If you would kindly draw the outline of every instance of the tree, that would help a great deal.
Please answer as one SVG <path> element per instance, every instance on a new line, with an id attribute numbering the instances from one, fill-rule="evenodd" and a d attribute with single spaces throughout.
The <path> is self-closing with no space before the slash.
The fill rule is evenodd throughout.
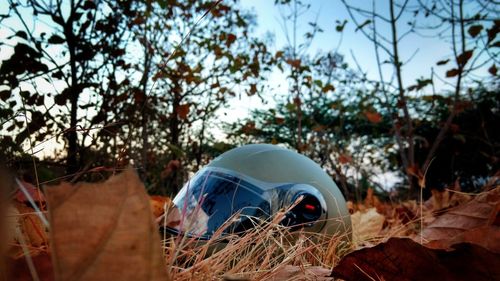
<path id="1" fill-rule="evenodd" d="M 480 10 L 487 10 L 491 3 L 480 1 L 451 1 L 449 5 L 439 1 L 421 1 L 417 3 L 409 1 L 396 1 L 390 0 L 388 4 L 389 14 L 380 13 L 375 6 L 376 1 L 372 1 L 372 9 L 367 9 L 354 5 L 342 0 L 358 30 L 368 39 L 372 42 L 379 67 L 379 79 L 373 82 L 374 87 L 380 92 L 382 103 L 390 114 L 393 125 L 393 132 L 402 165 L 402 171 L 406 176 L 406 180 L 413 194 L 417 191 L 416 186 L 425 187 L 425 175 L 429 168 L 443 139 L 446 135 L 459 111 L 461 101 L 465 91 L 466 76 L 471 77 L 481 64 L 475 64 L 474 61 L 484 61 L 484 54 L 491 50 L 497 32 L 494 24 L 489 30 L 487 43 L 482 46 L 477 55 L 469 48 L 471 42 L 465 32 L 465 25 L 471 25 L 469 35 L 475 39 L 482 29 L 482 23 L 489 21 L 488 17 L 482 16 Z M 452 57 L 456 66 L 446 72 L 446 78 L 439 77 L 435 71 L 431 69 L 431 77 L 418 79 L 414 85 L 404 85 L 404 70 L 409 60 L 400 56 L 401 42 L 409 36 L 420 36 L 423 29 L 432 32 L 426 36 L 443 37 L 448 39 L 453 50 Z M 450 112 L 436 136 L 427 139 L 417 134 L 422 119 L 429 113 L 427 108 L 418 108 L 416 94 L 424 92 L 430 85 L 433 91 L 436 79 L 455 79 L 455 83 L 452 87 L 452 100 Z M 393 68 L 393 74 L 394 80 L 386 78 L 382 69 L 383 63 L 389 63 Z M 465 5 L 469 11 L 479 11 L 478 14 L 466 15 L 464 11 Z M 422 151 L 426 151 L 426 155 L 423 160 L 416 156 Z M 411 14 L 412 21 L 404 22 L 407 14 Z M 437 65 L 445 65 L 449 60 L 437 61 Z M 448 96 L 446 89 L 442 89 L 441 96 Z M 438 18 L 438 22 L 427 19 L 434 16 Z M 422 25 L 421 22 L 432 22 L 430 25 Z M 496 53 L 492 52 L 490 58 L 496 58 Z M 387 33 L 380 31 L 385 28 L 391 31 Z M 424 148 L 429 145 L 429 149 Z"/>
<path id="2" fill-rule="evenodd" d="M 54 137 L 58 139 L 63 135 L 66 142 L 66 165 L 68 175 L 76 172 L 80 167 L 84 157 L 82 148 L 86 146 L 85 137 L 78 138 L 79 131 L 85 135 L 93 124 L 87 117 L 100 101 L 91 101 L 93 97 L 99 99 L 98 93 L 106 92 L 103 88 L 110 87 L 111 83 L 102 83 L 102 77 L 124 53 L 123 38 L 124 32 L 118 29 L 122 16 L 122 5 L 126 2 L 102 1 L 97 2 L 85 0 L 73 1 L 68 3 L 48 1 L 25 1 L 9 0 L 9 15 L 12 21 L 17 23 L 20 29 L 12 29 L 12 35 L 8 38 L 16 38 L 12 56 L 3 62 L 0 71 L 0 82 L 2 86 L 4 107 L 8 101 L 10 107 L 26 118 L 25 122 L 10 121 L 2 124 L 7 131 L 13 132 L 21 130 L 17 135 L 15 141 L 18 145 L 28 139 L 33 149 L 32 136 L 40 143 Z M 48 24 L 49 35 L 40 25 Z M 28 22 L 31 18 L 34 27 Z M 81 101 L 85 95 L 87 100 Z M 88 112 L 83 114 L 82 109 Z"/>

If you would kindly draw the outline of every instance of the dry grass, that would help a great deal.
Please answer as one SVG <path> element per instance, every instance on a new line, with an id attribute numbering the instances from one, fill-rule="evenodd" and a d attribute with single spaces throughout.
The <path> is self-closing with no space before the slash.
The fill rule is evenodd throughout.
<path id="1" fill-rule="evenodd" d="M 344 254 L 350 249 L 349 239 L 350 233 L 342 236 L 331 236 L 323 234 L 300 231 L 291 232 L 289 228 L 279 224 L 285 213 L 280 213 L 270 222 L 265 222 L 255 225 L 254 229 L 248 231 L 242 236 L 237 235 L 221 238 L 222 232 L 227 225 L 222 227 L 210 240 L 201 243 L 194 239 L 187 238 L 183 236 L 173 237 L 165 239 L 164 249 L 169 271 L 174 280 L 259 280 L 270 279 L 286 267 L 292 265 L 302 269 L 313 266 L 320 266 L 326 268 L 332 268 L 340 258 Z"/>

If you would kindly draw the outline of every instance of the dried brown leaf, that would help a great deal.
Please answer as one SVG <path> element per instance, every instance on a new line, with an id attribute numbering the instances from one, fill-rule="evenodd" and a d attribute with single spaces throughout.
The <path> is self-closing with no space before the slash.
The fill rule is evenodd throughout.
<path id="1" fill-rule="evenodd" d="M 477 281 L 484 280 L 494 280 L 500 276 L 500 256 L 476 245 L 465 243 L 455 245 L 455 250 L 451 251 L 432 249 L 427 248 L 407 238 L 391 238 L 386 242 L 371 248 L 365 248 L 354 252 L 344 257 L 332 272 L 332 277 L 357 281 L 368 280 L 396 280 L 400 281 L 421 280 L 438 280 L 442 281 L 473 280 Z"/>
<path id="2" fill-rule="evenodd" d="M 48 240 L 48 235 L 47 230 L 43 224 L 39 216 L 36 214 L 34 209 L 23 204 L 18 202 L 13 202 L 13 206 L 17 209 L 17 221 L 19 228 L 24 236 L 24 240 L 30 248 L 35 248 L 40 247 L 47 244 Z"/>
<path id="3" fill-rule="evenodd" d="M 424 245 L 427 247 L 438 249 L 449 249 L 456 244 L 465 242 L 478 245 L 490 251 L 495 253 L 500 254 L 500 227 L 496 226 L 487 226 L 466 231 L 450 239 L 434 240 Z"/>
<path id="4" fill-rule="evenodd" d="M 427 242 L 438 240 L 449 240 L 462 233 L 472 229 L 489 226 L 493 224 L 498 214 L 500 207 L 500 187 L 497 188 L 479 195 L 471 201 L 451 209 L 440 216 L 425 228 L 421 233 L 422 239 Z"/>
<path id="5" fill-rule="evenodd" d="M 75 185 L 64 183 L 58 186 L 46 188 L 46 197 L 49 208 L 49 217 L 51 228 L 50 237 L 56 280 L 168 280 L 164 266 L 160 244 L 160 237 L 152 215 L 148 197 L 143 186 L 135 172 L 131 168 L 126 171 L 102 183 L 79 183 Z"/>
<path id="6" fill-rule="evenodd" d="M 369 122 L 376 124 L 381 122 L 382 120 L 382 116 L 378 112 L 370 111 L 364 111 L 363 113 Z"/>
<path id="7" fill-rule="evenodd" d="M 11 258 L 7 261 L 8 267 L 8 272 L 9 280 L 24 281 L 30 281 L 34 280 L 33 276 L 29 269 L 25 256 L 15 259 Z M 31 260 L 36 271 L 36 275 L 40 281 L 50 281 L 54 280 L 54 274 L 50 255 L 46 253 L 43 253 L 35 256 L 31 256 Z"/>
<path id="8" fill-rule="evenodd" d="M 179 105 L 176 111 L 177 111 L 177 116 L 178 114 L 179 118 L 185 120 L 187 117 L 190 111 L 190 104 L 181 104 L 183 105 Z"/>
<path id="9" fill-rule="evenodd" d="M 351 217 L 352 226 L 353 232 L 353 242 L 357 243 L 361 242 L 377 237 L 382 229 L 385 219 L 385 217 L 377 212 L 375 208 L 369 208 L 366 212 L 356 211 Z"/>

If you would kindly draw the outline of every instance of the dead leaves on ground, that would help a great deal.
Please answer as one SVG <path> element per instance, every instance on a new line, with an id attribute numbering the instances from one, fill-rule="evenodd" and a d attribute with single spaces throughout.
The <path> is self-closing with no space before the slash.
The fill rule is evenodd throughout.
<path id="1" fill-rule="evenodd" d="M 66 183 L 56 186 L 46 188 L 46 198 L 49 207 L 50 237 L 50 242 L 55 280 L 168 280 L 161 249 L 160 237 L 151 210 L 149 199 L 141 182 L 133 170 L 129 169 L 119 175 L 112 177 L 104 183 L 81 183 L 74 185 Z M 12 262 L 18 266 L 11 268 L 11 276 L 19 276 L 26 274 L 23 260 Z M 41 259 L 33 255 L 32 259 Z M 43 268 L 47 267 L 46 263 Z"/>
<path id="2" fill-rule="evenodd" d="M 45 197 L 41 197 L 40 192 L 28 185 L 31 197 L 38 196 L 37 204 L 41 207 L 48 203 L 51 229 L 49 240 L 47 230 L 24 197 L 17 194 L 9 209 L 15 221 L 6 223 L 17 229 L 9 235 L 18 244 L 16 256 L 11 253 L 7 263 L 12 276 L 16 276 L 16 280 L 29 280 L 32 276 L 19 246 L 21 240 L 28 244 L 31 256 L 41 280 L 103 280 L 107 279 L 132 280 L 167 280 L 165 261 L 162 256 L 158 231 L 154 218 L 160 219 L 165 209 L 169 209 L 172 203 L 168 197 L 147 196 L 144 187 L 133 170 L 129 170 L 100 184 L 81 183 L 74 185 L 64 183 L 46 189 Z M 344 257 L 333 270 L 318 267 L 284 264 L 265 274 L 267 280 L 331 280 L 335 277 L 347 280 L 422 280 L 434 279 L 451 280 L 488 280 L 499 275 L 500 236 L 498 214 L 500 207 L 500 186 L 490 191 L 474 196 L 464 195 L 457 191 L 433 192 L 433 197 L 423 205 L 410 201 L 392 205 L 380 201 L 370 189 L 362 204 L 352 204 L 353 237 L 357 250 Z M 235 273 L 221 276 L 223 280 L 251 280 L 251 276 L 240 279 L 241 275 Z M 403 238 L 388 238 L 396 236 L 414 237 L 413 239 Z M 358 249 L 362 245 L 377 246 Z M 425 227 L 419 234 L 420 224 Z"/>
<path id="3" fill-rule="evenodd" d="M 480 194 L 470 201 L 449 210 L 438 217 L 421 232 L 421 238 L 429 247 L 438 248 L 446 248 L 455 243 L 464 241 L 480 245 L 496 253 L 500 253 L 500 223 L 498 220 L 498 213 L 500 209 L 500 188 L 496 188 L 488 192 Z"/>
<path id="4" fill-rule="evenodd" d="M 402 281 L 421 280 L 440 280 L 444 281 L 453 280 L 494 280 L 500 276 L 500 256 L 476 245 L 465 243 L 455 245 L 452 251 L 437 249 L 430 249 L 406 238 L 392 238 L 386 242 L 371 248 L 367 248 L 353 252 L 342 259 L 332 272 L 332 276 L 346 280 L 365 280 L 369 281 L 378 280 L 398 280 Z"/>
<path id="5" fill-rule="evenodd" d="M 500 276 L 500 236 L 498 214 L 500 207 L 500 186 L 492 190 L 478 195 L 467 203 L 465 197 L 456 196 L 460 201 L 456 207 L 450 208 L 454 204 L 447 193 L 434 193 L 430 201 L 437 212 L 433 221 L 425 224 L 425 228 L 413 240 L 406 238 L 391 238 L 387 241 L 370 248 L 364 248 L 353 252 L 344 257 L 331 273 L 333 277 L 349 280 L 494 280 Z M 353 217 L 358 213 L 365 216 L 377 216 L 372 214 L 375 208 L 362 211 L 358 209 Z M 365 225 L 364 235 L 376 236 L 376 229 L 367 230 Z M 356 220 L 353 219 L 354 238 L 356 239 Z M 414 241 L 424 241 L 423 245 Z M 415 209 L 409 206 L 408 210 Z M 443 208 L 449 208 L 443 212 Z M 376 221 L 372 219 L 370 223 Z"/>

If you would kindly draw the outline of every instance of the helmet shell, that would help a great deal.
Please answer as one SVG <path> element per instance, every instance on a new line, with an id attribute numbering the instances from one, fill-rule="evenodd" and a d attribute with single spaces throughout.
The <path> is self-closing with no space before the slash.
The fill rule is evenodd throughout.
<path id="1" fill-rule="evenodd" d="M 337 234 L 350 236 L 351 230 L 351 224 L 350 215 L 347 208 L 345 200 L 338 187 L 328 174 L 316 163 L 307 157 L 295 152 L 275 145 L 267 144 L 250 144 L 230 150 L 222 154 L 209 163 L 206 167 L 215 167 L 230 170 L 253 178 L 264 182 L 273 183 L 290 183 L 307 184 L 317 189 L 322 195 L 327 205 L 327 222 L 323 225 L 322 229 L 310 229 L 311 231 L 320 232 L 332 235 Z"/>

